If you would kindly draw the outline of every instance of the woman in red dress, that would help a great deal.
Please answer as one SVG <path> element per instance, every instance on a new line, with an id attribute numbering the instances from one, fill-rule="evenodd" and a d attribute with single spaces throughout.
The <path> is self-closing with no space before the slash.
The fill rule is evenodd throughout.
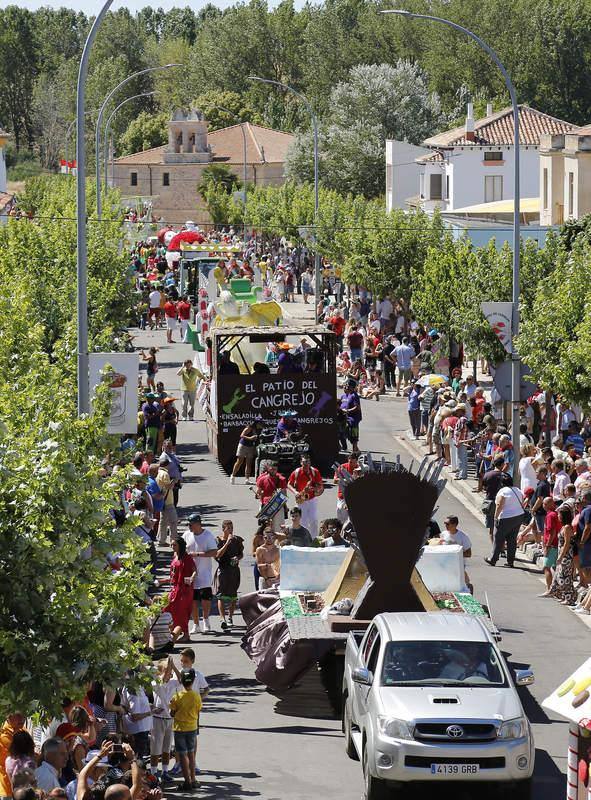
<path id="1" fill-rule="evenodd" d="M 195 573 L 195 565 L 193 557 L 186 553 L 186 541 L 182 538 L 178 538 L 173 541 L 173 548 L 175 555 L 170 566 L 170 577 L 168 581 L 171 586 L 169 597 L 169 603 L 165 610 L 171 613 L 174 626 L 180 626 L 184 634 L 184 639 L 189 640 L 189 632 L 188 628 L 193 602 L 193 585 Z"/>

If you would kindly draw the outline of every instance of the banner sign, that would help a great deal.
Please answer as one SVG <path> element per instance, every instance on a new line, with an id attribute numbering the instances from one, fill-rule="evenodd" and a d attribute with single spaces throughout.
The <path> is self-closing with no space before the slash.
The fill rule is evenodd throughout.
<path id="1" fill-rule="evenodd" d="M 275 426 L 284 410 L 296 411 L 299 428 L 309 436 L 313 459 L 325 461 L 334 458 L 337 453 L 336 410 L 336 376 L 316 372 L 290 375 L 257 374 L 249 375 L 218 375 L 216 380 L 218 439 L 218 460 L 223 465 L 233 460 L 241 431 L 259 416 L 267 426 Z"/>
<path id="2" fill-rule="evenodd" d="M 485 317 L 491 326 L 493 331 L 505 349 L 510 355 L 513 351 L 512 342 L 512 312 L 513 306 L 512 302 L 482 302 L 481 309 Z"/>
<path id="3" fill-rule="evenodd" d="M 97 385 L 104 381 L 109 381 L 112 397 L 111 413 L 107 426 L 108 432 L 114 434 L 137 434 L 139 353 L 90 353 L 89 358 L 89 377 L 91 394 L 92 396 Z"/>

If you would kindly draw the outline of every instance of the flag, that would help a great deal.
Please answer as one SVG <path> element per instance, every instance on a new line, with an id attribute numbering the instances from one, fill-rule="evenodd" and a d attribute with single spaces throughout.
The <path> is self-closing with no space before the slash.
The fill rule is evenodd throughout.
<path id="1" fill-rule="evenodd" d="M 69 173 L 68 172 L 68 163 L 65 159 L 60 159 L 60 173 L 65 174 Z"/>

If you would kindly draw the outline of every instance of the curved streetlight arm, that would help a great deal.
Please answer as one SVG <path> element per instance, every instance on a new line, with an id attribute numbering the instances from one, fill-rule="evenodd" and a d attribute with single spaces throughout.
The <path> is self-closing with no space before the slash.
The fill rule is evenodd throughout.
<path id="1" fill-rule="evenodd" d="M 125 99 L 115 108 L 108 118 L 105 127 L 103 139 L 103 145 L 104 147 L 103 156 L 105 183 L 106 189 L 108 186 L 107 172 L 108 164 L 108 146 L 110 126 L 114 116 L 122 106 L 135 99 L 142 97 L 152 96 L 157 92 L 153 91 L 140 93 Z"/>
<path id="2" fill-rule="evenodd" d="M 97 215 L 100 220 L 102 215 L 101 192 L 100 163 L 99 155 L 100 151 L 100 135 L 103 115 L 107 105 L 116 92 L 125 85 L 138 76 L 165 69 L 184 66 L 185 65 L 173 63 L 165 65 L 147 68 L 136 72 L 127 77 L 111 90 L 105 98 L 99 110 L 95 132 L 95 150 L 96 172 L 96 195 Z"/>
<path id="3" fill-rule="evenodd" d="M 77 172 L 77 368 L 77 399 L 78 415 L 89 413 L 90 409 L 89 394 L 88 320 L 87 297 L 87 241 L 86 218 L 86 157 L 84 129 L 86 86 L 90 53 L 97 32 L 113 0 L 106 0 L 95 19 L 89 32 L 83 50 L 80 63 L 77 86 L 77 112 L 76 127 L 77 135 L 76 150 Z"/>
<path id="4" fill-rule="evenodd" d="M 519 110 L 515 88 L 505 67 L 495 50 L 471 30 L 447 19 L 429 15 L 425 15 L 397 9 L 383 9 L 381 13 L 389 13 L 413 19 L 423 19 L 444 24 L 470 37 L 490 56 L 503 75 L 510 97 L 513 110 L 514 182 L 513 240 L 512 313 L 512 337 L 513 343 L 519 331 L 520 269 L 520 159 Z M 519 429 L 519 416 L 521 372 L 520 358 L 513 346 L 512 359 L 511 401 L 512 405 L 512 435 L 515 442 Z M 518 475 L 519 450 L 515 449 L 514 478 Z"/>
<path id="5" fill-rule="evenodd" d="M 313 127 L 314 145 L 314 208 L 315 210 L 314 219 L 317 227 L 319 207 L 319 174 L 318 164 L 319 160 L 318 149 L 318 129 L 317 118 L 308 99 L 301 93 L 290 86 L 281 82 L 273 80 L 250 75 L 247 79 L 276 86 L 290 92 L 300 99 L 307 109 L 311 117 Z M 321 294 L 320 277 L 320 256 L 318 250 L 318 246 L 316 241 L 315 246 L 315 320 L 318 324 L 319 310 L 319 306 Z"/>

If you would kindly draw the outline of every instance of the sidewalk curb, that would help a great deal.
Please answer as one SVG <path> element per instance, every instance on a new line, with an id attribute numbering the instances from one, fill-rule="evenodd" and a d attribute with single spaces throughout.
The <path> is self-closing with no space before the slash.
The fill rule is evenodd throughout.
<path id="1" fill-rule="evenodd" d="M 459 489 L 448 476 L 444 470 L 442 477 L 446 478 L 446 488 L 453 497 L 457 500 L 478 520 L 480 524 L 483 524 L 483 515 L 472 500 L 472 498 L 465 495 L 463 490 Z M 394 439 L 416 460 L 421 462 L 425 455 L 419 448 L 414 446 L 406 437 L 406 435 L 394 435 Z"/>

